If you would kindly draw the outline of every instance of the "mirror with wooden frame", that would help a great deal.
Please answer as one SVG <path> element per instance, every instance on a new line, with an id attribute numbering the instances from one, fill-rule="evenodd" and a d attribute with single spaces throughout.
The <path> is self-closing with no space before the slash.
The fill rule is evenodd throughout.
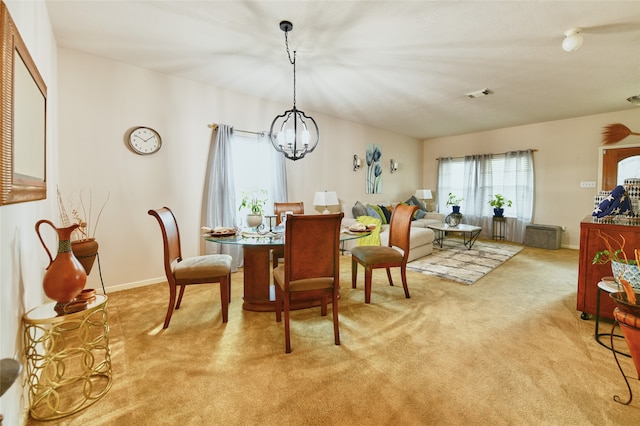
<path id="1" fill-rule="evenodd" d="M 0 140 L 0 205 L 46 199 L 46 110 L 47 88 L 17 29 L 3 1 L 0 6 L 2 59 L 0 63 L 0 72 L 2 84 L 0 91 L 0 113 L 2 121 Z"/>

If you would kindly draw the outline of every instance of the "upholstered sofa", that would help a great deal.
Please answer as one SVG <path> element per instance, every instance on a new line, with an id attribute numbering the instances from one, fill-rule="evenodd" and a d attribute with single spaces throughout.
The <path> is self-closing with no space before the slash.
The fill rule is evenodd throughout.
<path id="1" fill-rule="evenodd" d="M 433 251 L 433 243 L 435 236 L 434 232 L 426 226 L 430 224 L 443 224 L 445 216 L 439 213 L 422 211 L 417 215 L 420 217 L 412 221 L 410 233 L 410 251 L 408 259 L 409 262 L 432 253 Z M 342 209 L 345 215 L 342 222 L 343 227 L 349 227 L 357 222 L 356 218 L 354 214 L 353 204 L 342 204 Z M 382 224 L 380 235 L 381 245 L 387 245 L 389 236 L 389 224 Z M 344 241 L 344 250 L 348 251 L 357 245 L 357 240 Z M 388 203 L 393 206 L 398 203 Z"/>

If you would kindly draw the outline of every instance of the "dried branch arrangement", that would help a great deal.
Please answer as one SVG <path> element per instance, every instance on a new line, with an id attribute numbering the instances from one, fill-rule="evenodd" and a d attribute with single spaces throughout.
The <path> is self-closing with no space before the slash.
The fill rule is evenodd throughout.
<path id="1" fill-rule="evenodd" d="M 95 238 L 95 233 L 101 214 L 109 199 L 109 194 L 107 194 L 105 201 L 99 211 L 92 228 L 91 222 L 92 206 L 92 193 L 89 189 L 89 194 L 88 209 L 84 202 L 82 191 L 78 196 L 78 200 L 76 203 L 70 202 L 71 210 L 71 214 L 73 218 L 73 223 L 70 219 L 65 207 L 59 188 L 57 190 L 58 205 L 60 218 L 63 226 L 67 227 L 74 223 L 80 225 L 78 229 L 74 231 L 74 234 L 79 233 L 80 235 L 76 235 L 76 240 L 86 240 L 91 238 Z"/>

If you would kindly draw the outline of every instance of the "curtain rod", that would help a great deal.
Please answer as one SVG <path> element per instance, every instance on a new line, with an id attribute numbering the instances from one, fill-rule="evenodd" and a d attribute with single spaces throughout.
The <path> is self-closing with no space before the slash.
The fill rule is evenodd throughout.
<path id="1" fill-rule="evenodd" d="M 265 134 L 265 132 L 258 132 L 242 130 L 233 128 L 234 133 L 235 132 L 239 132 L 243 133 L 252 134 L 260 136 L 264 136 Z M 216 123 L 210 123 L 212 124 L 208 124 L 208 127 L 214 130 L 214 131 L 218 129 L 218 124 Z"/>
<path id="2" fill-rule="evenodd" d="M 459 156 L 457 157 L 440 157 L 443 158 L 450 158 L 455 159 L 464 158 L 467 156 Z M 502 153 L 492 153 L 489 155 L 504 155 L 508 153 L 506 152 Z M 531 152 L 536 152 L 539 150 L 535 149 L 530 149 Z M 436 158 L 436 160 L 439 160 L 441 158 Z M 519 150 L 522 151 L 528 151 L 526 150 Z M 509 151 L 512 152 L 516 152 L 514 151 Z M 481 153 L 480 155 L 482 155 Z"/>

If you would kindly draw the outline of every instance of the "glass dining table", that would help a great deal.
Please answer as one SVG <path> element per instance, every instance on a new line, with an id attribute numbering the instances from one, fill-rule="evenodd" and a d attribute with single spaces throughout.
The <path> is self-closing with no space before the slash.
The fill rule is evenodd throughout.
<path id="1" fill-rule="evenodd" d="M 229 236 L 219 236 L 207 235 L 203 238 L 210 243 L 241 245 L 243 249 L 244 264 L 243 269 L 244 276 L 243 281 L 244 286 L 243 303 L 243 310 L 262 312 L 275 312 L 275 290 L 272 280 L 272 264 L 270 260 L 271 250 L 285 245 L 284 234 L 271 232 L 262 235 L 256 232 L 243 232 Z M 345 241 L 364 237 L 370 235 L 370 232 L 352 232 L 345 228 L 341 230 L 340 237 L 341 243 Z M 301 301 L 292 305 L 290 309 L 298 309 L 316 305 L 305 301 Z"/>

